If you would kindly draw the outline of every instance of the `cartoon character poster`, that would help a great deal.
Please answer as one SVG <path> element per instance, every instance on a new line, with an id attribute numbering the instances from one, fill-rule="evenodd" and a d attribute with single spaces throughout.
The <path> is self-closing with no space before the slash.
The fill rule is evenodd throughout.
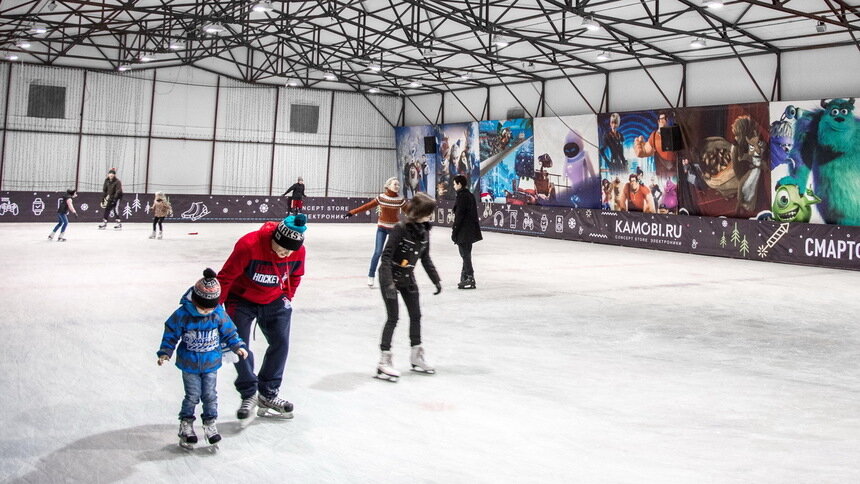
<path id="1" fill-rule="evenodd" d="M 523 205 L 537 199 L 533 184 L 529 184 L 529 180 L 533 180 L 534 171 L 533 124 L 531 119 L 514 119 L 501 121 L 482 121 L 479 125 L 479 151 L 482 200 L 519 205 Z M 522 180 L 523 187 L 519 186 Z"/>
<path id="2" fill-rule="evenodd" d="M 635 211 L 653 213 L 677 213 L 679 207 L 678 198 L 678 152 L 664 149 L 660 128 L 676 125 L 676 114 L 673 110 L 605 113 L 598 116 L 598 130 L 601 185 L 600 189 L 601 207 L 606 210 Z"/>
<path id="3" fill-rule="evenodd" d="M 679 162 L 679 177 L 678 196 L 679 212 L 697 215 L 745 218 L 759 217 L 771 207 L 769 156 L 770 158 L 768 103 L 749 103 L 678 110 L 678 121 L 684 136 L 684 149 L 678 152 Z"/>
<path id="4" fill-rule="evenodd" d="M 807 222 L 846 225 L 860 225 L 860 192 L 857 188 L 860 177 L 860 122 L 854 113 L 854 99 L 837 98 L 806 101 L 770 103 L 770 145 L 773 194 L 771 212 L 773 219 L 782 222 Z"/>
<path id="5" fill-rule="evenodd" d="M 535 196 L 530 203 L 581 208 L 600 208 L 600 183 L 598 163 L 598 139 L 595 115 L 538 118 L 534 119 L 534 165 L 528 180 L 520 180 L 519 189 L 524 190 L 534 190 Z"/>
<path id="6" fill-rule="evenodd" d="M 435 138 L 433 126 L 414 126 L 412 127 L 395 127 L 396 160 L 398 176 L 401 180 L 402 192 L 405 198 L 411 198 L 418 192 L 424 192 L 435 198 L 435 180 L 436 154 L 425 154 L 425 137 Z"/>
<path id="7" fill-rule="evenodd" d="M 478 138 L 478 123 L 460 123 L 440 125 L 436 126 L 436 139 L 438 140 L 436 174 L 436 194 L 439 199 L 446 199 L 453 200 L 457 197 L 453 186 L 453 178 L 457 175 L 465 175 L 469 181 L 469 189 L 473 194 L 477 191 L 479 184 Z"/>

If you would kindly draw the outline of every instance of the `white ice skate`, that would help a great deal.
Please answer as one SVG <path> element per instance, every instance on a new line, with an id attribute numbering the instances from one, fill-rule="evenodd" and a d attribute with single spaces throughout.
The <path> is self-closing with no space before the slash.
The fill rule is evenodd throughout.
<path id="1" fill-rule="evenodd" d="M 369 276 L 367 280 L 367 284 L 369 288 L 372 288 L 374 285 L 375 281 L 375 277 L 371 276 Z"/>
<path id="2" fill-rule="evenodd" d="M 157 240 L 158 238 L 159 240 L 163 238 L 163 232 L 161 231 L 159 231 L 157 236 Z"/>
<path id="3" fill-rule="evenodd" d="M 260 394 L 258 397 L 258 404 L 257 417 L 275 417 L 285 419 L 289 419 L 293 418 L 293 404 L 276 396 L 268 398 Z"/>
<path id="4" fill-rule="evenodd" d="M 180 426 L 178 436 L 180 438 L 179 443 L 181 447 L 189 450 L 193 449 L 198 440 L 193 427 L 193 420 L 189 419 L 184 419 L 180 421 Z"/>
<path id="5" fill-rule="evenodd" d="M 104 222 L 98 226 L 98 229 L 101 230 L 105 230 L 107 226 L 107 222 L 106 221 Z"/>
<path id="6" fill-rule="evenodd" d="M 424 351 L 423 346 L 420 345 L 412 347 L 410 361 L 411 361 L 412 371 L 425 374 L 435 374 L 435 368 L 427 363 L 424 358 Z"/>
<path id="7" fill-rule="evenodd" d="M 218 449 L 218 442 L 220 442 L 222 438 L 217 429 L 215 420 L 203 421 L 203 426 L 207 441 L 211 446 L 213 451 Z"/>
<path id="8" fill-rule="evenodd" d="M 154 230 L 148 238 L 151 239 L 155 239 L 156 235 L 156 233 Z"/>
<path id="9" fill-rule="evenodd" d="M 254 410 L 257 405 L 257 398 L 255 394 L 253 396 L 243 399 L 239 409 L 237 411 L 237 419 L 242 420 L 248 419 L 252 415 Z"/>
<path id="10" fill-rule="evenodd" d="M 122 228 L 122 224 L 121 222 L 117 222 L 117 223 L 113 228 L 116 230 L 121 230 Z"/>
<path id="11" fill-rule="evenodd" d="M 397 382 L 400 376 L 400 372 L 393 368 L 391 351 L 382 351 L 380 360 L 377 366 L 377 372 L 374 378 L 392 382 Z"/>

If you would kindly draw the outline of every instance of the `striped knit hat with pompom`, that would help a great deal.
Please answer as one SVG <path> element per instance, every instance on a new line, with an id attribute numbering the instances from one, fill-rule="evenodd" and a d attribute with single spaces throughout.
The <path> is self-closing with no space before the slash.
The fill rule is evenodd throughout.
<path id="1" fill-rule="evenodd" d="M 203 278 L 197 281 L 193 287 L 191 297 L 192 301 L 200 308 L 214 308 L 218 305 L 221 292 L 221 288 L 218 280 L 217 280 L 215 271 L 210 268 L 206 268 L 203 273 Z"/>

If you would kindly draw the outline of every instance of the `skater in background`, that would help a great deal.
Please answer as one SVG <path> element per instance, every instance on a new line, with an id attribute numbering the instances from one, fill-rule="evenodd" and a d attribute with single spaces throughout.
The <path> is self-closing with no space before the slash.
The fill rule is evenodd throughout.
<path id="1" fill-rule="evenodd" d="M 282 197 L 287 195 L 288 193 L 292 192 L 290 199 L 290 213 L 298 214 L 303 209 L 303 201 L 305 186 L 302 177 L 298 177 L 297 182 L 288 188 L 282 195 Z"/>
<path id="2" fill-rule="evenodd" d="M 347 212 L 344 216 L 348 218 L 360 212 L 376 207 L 379 213 L 374 251 L 371 259 L 367 283 L 368 287 L 373 287 L 380 257 L 387 238 L 394 225 L 398 223 L 400 211 L 406 202 L 400 194 L 400 181 L 395 177 L 390 177 L 384 185 L 384 191 L 372 200 L 354 209 Z"/>
<path id="3" fill-rule="evenodd" d="M 306 214 L 289 215 L 279 223 L 267 222 L 259 229 L 240 238 L 218 275 L 222 288 L 221 301 L 238 328 L 239 335 L 248 342 L 255 319 L 268 344 L 259 372 L 255 373 L 253 352 L 249 351 L 249 358 L 236 363 L 237 377 L 234 384 L 242 399 L 237 415 L 238 419 L 247 419 L 257 406 L 257 416 L 272 415 L 292 418 L 293 404 L 278 396 L 288 355 L 293 298 L 304 274 L 305 252 L 303 245 L 307 219 Z"/>
<path id="4" fill-rule="evenodd" d="M 158 228 L 158 233 L 157 238 L 162 240 L 163 234 L 163 221 L 165 218 L 173 215 L 172 207 L 169 201 L 163 192 L 156 192 L 155 196 L 155 200 L 152 206 L 153 216 L 153 221 L 152 232 L 149 238 L 152 239 L 156 238 L 156 225 Z"/>
<path id="5" fill-rule="evenodd" d="M 476 201 L 474 195 L 468 189 L 469 184 L 466 176 L 457 174 L 452 181 L 457 194 L 454 209 L 454 218 L 451 237 L 453 242 L 457 245 L 462 261 L 461 277 L 457 289 L 475 289 L 476 285 L 474 277 L 474 271 L 471 258 L 472 246 L 475 242 L 482 240 L 482 236 L 479 221 Z"/>
<path id="6" fill-rule="evenodd" d="M 248 356 L 244 341 L 239 337 L 236 327 L 219 303 L 220 285 L 213 270 L 208 268 L 203 273 L 203 277 L 187 290 L 180 300 L 180 307 L 174 311 L 165 323 L 163 337 L 160 348 L 157 352 L 159 366 L 170 360 L 178 346 L 176 365 L 182 372 L 185 394 L 179 414 L 180 423 L 179 434 L 181 446 L 189 448 L 198 441 L 193 427 L 195 407 L 202 399 L 203 407 L 203 427 L 208 443 L 215 444 L 222 439 L 216 427 L 217 411 L 217 396 L 216 389 L 217 371 L 222 365 L 222 344 L 244 359 Z"/>
<path id="7" fill-rule="evenodd" d="M 381 357 L 377 367 L 377 378 L 396 382 L 401 373 L 393 368 L 391 346 L 393 333 L 398 321 L 398 312 L 399 308 L 397 296 L 399 291 L 406 306 L 410 321 L 409 334 L 411 349 L 411 363 L 413 371 L 430 374 L 435 373 L 435 369 L 425 362 L 421 336 L 421 318 L 418 288 L 413 269 L 419 260 L 436 288 L 434 295 L 439 294 L 442 288 L 439 276 L 431 260 L 429 250 L 429 220 L 436 206 L 436 201 L 422 192 L 418 192 L 407 204 L 403 211 L 408 219 L 395 225 L 382 253 L 379 272 L 380 286 L 387 314 L 387 318 L 382 334 L 380 347 Z"/>
<path id="8" fill-rule="evenodd" d="M 122 185 L 121 181 L 116 177 L 116 168 L 111 168 L 103 184 L 103 200 L 101 205 L 104 209 L 103 218 L 103 223 L 98 228 L 102 230 L 106 228 L 112 210 L 116 218 L 116 222 L 115 229 L 121 229 L 122 227 L 120 216 L 119 207 L 123 194 Z"/>
<path id="9" fill-rule="evenodd" d="M 57 241 L 66 241 L 65 232 L 68 225 L 68 213 L 70 212 L 77 217 L 78 215 L 74 207 L 72 200 L 77 197 L 77 191 L 74 189 L 68 189 L 59 204 L 57 215 L 59 220 L 48 237 L 51 241 L 58 230 L 60 231 Z"/>

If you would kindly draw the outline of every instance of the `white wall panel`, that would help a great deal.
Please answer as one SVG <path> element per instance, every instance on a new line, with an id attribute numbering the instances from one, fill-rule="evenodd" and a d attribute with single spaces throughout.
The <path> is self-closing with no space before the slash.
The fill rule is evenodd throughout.
<path id="1" fill-rule="evenodd" d="M 171 76 L 165 76 L 159 71 L 156 78 L 154 111 L 153 118 L 153 135 L 167 137 L 207 139 L 212 139 L 215 119 L 215 100 L 217 90 L 215 86 L 198 84 L 195 76 L 188 75 L 183 71 L 173 71 Z"/>
<path id="2" fill-rule="evenodd" d="M 8 82 L 9 71 L 11 68 L 11 63 L 2 63 L 0 66 L 0 129 L 4 128 L 3 127 L 3 122 L 5 114 L 6 106 L 6 93 Z"/>
<path id="3" fill-rule="evenodd" d="M 74 187 L 77 158 L 77 135 L 17 132 L 8 132 L 6 141 L 2 186 L 2 190 L 66 190 Z"/>
<path id="4" fill-rule="evenodd" d="M 605 85 L 606 77 L 601 74 L 571 78 L 570 82 L 566 79 L 559 79 L 546 82 L 545 89 L 546 97 L 545 116 L 561 116 L 583 114 L 593 114 L 592 108 L 599 111 Z M 571 80 L 576 87 L 572 85 Z"/>
<path id="5" fill-rule="evenodd" d="M 161 191 L 168 193 L 205 194 L 209 192 L 209 186 L 212 146 L 212 142 L 189 140 L 174 140 L 152 139 L 150 162 L 150 192 Z"/>
<path id="6" fill-rule="evenodd" d="M 409 97 L 412 100 L 404 100 L 405 105 L 405 121 L 404 126 L 420 126 L 434 124 L 436 120 L 436 116 L 442 101 L 442 96 L 438 94 L 428 94 L 426 95 L 418 95 Z M 449 105 L 457 102 L 453 98 L 449 101 L 446 100 Z"/>
<path id="7" fill-rule="evenodd" d="M 305 185 L 305 192 L 307 196 L 325 196 L 327 147 L 293 146 L 277 145 L 275 149 L 274 183 L 272 193 L 274 195 L 280 195 L 295 182 L 299 176 L 303 177 Z"/>
<path id="8" fill-rule="evenodd" d="M 770 99 L 776 65 L 776 56 L 757 56 L 743 59 L 768 99 L 763 98 L 738 59 L 730 59 L 690 64 L 687 69 L 687 106 L 702 106 L 766 101 Z"/>
<path id="9" fill-rule="evenodd" d="M 839 97 L 860 97 L 860 88 L 858 88 L 858 79 L 860 79 L 860 54 L 856 46 L 847 46 L 829 49 L 824 51 L 816 50 L 792 52 L 782 56 L 782 86 L 781 99 L 786 100 L 832 98 Z"/>
<path id="10" fill-rule="evenodd" d="M 243 143 L 216 142 L 215 151 L 212 194 L 239 194 L 268 195 L 271 166 L 272 148 L 271 144 Z"/>
<path id="11" fill-rule="evenodd" d="M 16 64 L 12 67 L 12 76 L 10 93 L 8 126 L 12 128 L 56 132 L 78 132 L 80 125 L 80 114 L 84 76 L 84 70 L 36 66 L 28 64 Z M 65 87 L 65 99 L 64 118 L 51 118 L 27 117 L 30 85 L 37 85 Z"/>
<path id="12" fill-rule="evenodd" d="M 100 136 L 84 135 L 81 141 L 81 158 L 78 176 L 79 180 L 78 189 L 82 191 L 101 191 L 107 171 L 111 168 L 117 168 L 117 177 L 122 181 L 124 192 L 143 192 L 145 187 L 147 148 L 147 138 L 140 138 L 109 136 Z"/>
<path id="13" fill-rule="evenodd" d="M 88 73 L 84 101 L 84 110 L 83 133 L 96 134 L 148 135 L 151 102 L 152 98 L 152 72 L 143 72 L 129 74 Z"/>
<path id="14" fill-rule="evenodd" d="M 332 148 L 329 181 L 329 196 L 374 196 L 380 192 L 386 179 L 393 176 L 397 176 L 396 159 L 396 150 L 356 150 Z"/>
<path id="15" fill-rule="evenodd" d="M 659 90 L 645 72 L 641 70 L 619 72 L 610 74 L 609 79 L 609 111 L 621 111 L 643 109 L 658 109 L 671 107 L 660 93 L 661 89 L 672 104 L 677 103 L 683 73 L 681 68 L 676 66 L 648 69 L 651 75 L 660 87 Z M 690 86 L 690 77 L 688 77 L 688 93 Z"/>
<path id="16" fill-rule="evenodd" d="M 400 99 L 390 96 L 380 96 L 368 95 L 368 99 L 359 94 L 341 93 L 337 92 L 335 96 L 332 146 L 354 146 L 388 148 L 394 148 L 394 128 L 389 122 L 396 123 L 400 107 Z M 385 114 L 385 119 L 377 110 Z M 369 102 L 373 103 L 376 107 L 371 106 Z"/>
<path id="17" fill-rule="evenodd" d="M 484 109 L 487 93 L 487 89 L 469 89 L 471 90 L 460 91 L 445 94 L 445 109 L 443 123 L 452 123 L 480 121 Z M 406 104 L 411 104 L 407 100 Z"/>
<path id="18" fill-rule="evenodd" d="M 248 141 L 271 142 L 274 126 L 276 87 L 255 87 L 233 80 L 222 78 L 220 86 L 220 93 L 218 97 L 218 117 L 216 133 L 217 140 L 234 141 Z"/>
<path id="19" fill-rule="evenodd" d="M 524 83 L 512 86 L 511 90 L 515 96 L 504 87 L 493 87 L 490 91 L 490 113 L 491 119 L 508 119 L 507 112 L 512 109 L 523 109 L 520 103 L 525 107 L 525 117 L 535 117 L 538 109 L 540 97 L 540 83 Z"/>
<path id="20" fill-rule="evenodd" d="M 276 139 L 278 143 L 288 143 L 318 145 L 327 145 L 330 127 L 332 93 L 327 91 L 293 88 L 281 88 L 278 110 L 277 135 Z M 319 106 L 319 121 L 317 133 L 291 132 L 290 119 L 291 108 L 293 104 Z"/>

